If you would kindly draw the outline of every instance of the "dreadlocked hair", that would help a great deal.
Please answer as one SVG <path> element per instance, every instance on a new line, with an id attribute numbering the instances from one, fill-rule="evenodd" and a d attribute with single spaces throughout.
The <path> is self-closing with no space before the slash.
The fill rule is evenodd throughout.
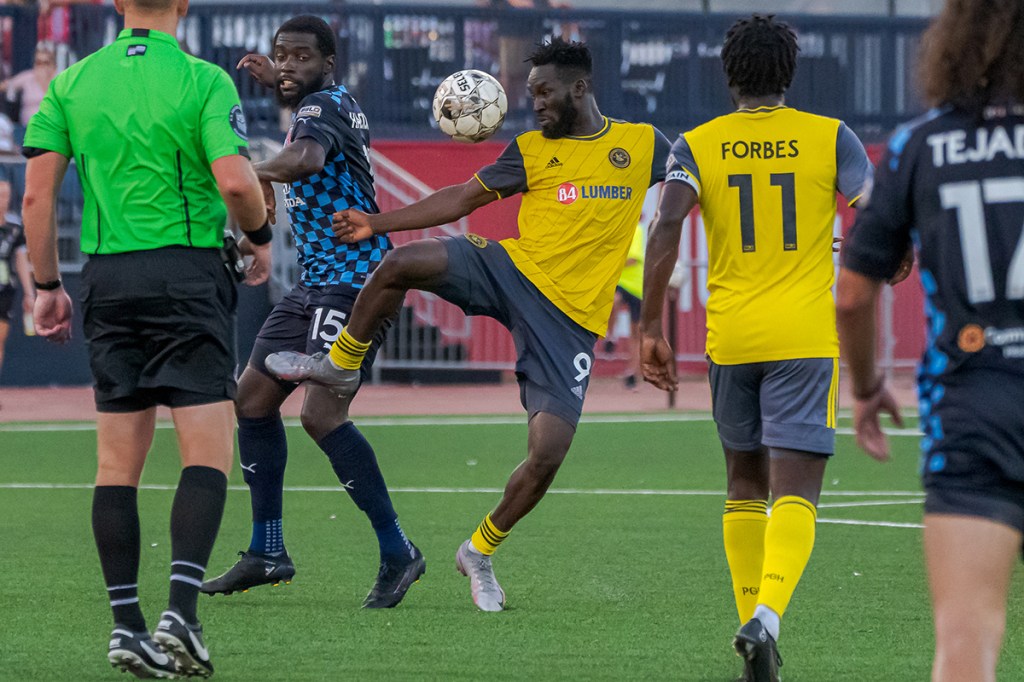
<path id="1" fill-rule="evenodd" d="M 558 68 L 559 73 L 568 76 L 562 80 L 568 80 L 580 77 L 589 78 L 592 74 L 592 56 L 589 48 L 584 42 L 566 41 L 559 37 L 553 37 L 549 42 L 538 44 L 535 50 L 526 60 L 535 67 L 552 64 Z"/>
<path id="2" fill-rule="evenodd" d="M 796 57 L 799 50 L 795 33 L 786 22 L 774 21 L 774 15 L 753 14 L 750 18 L 739 19 L 728 30 L 721 52 L 721 57 L 729 86 L 737 88 L 741 96 L 758 97 L 783 94 L 791 84 L 796 66 Z"/>
<path id="3" fill-rule="evenodd" d="M 1024 102 L 1024 0 L 949 0 L 940 14 L 931 24 L 922 38 L 919 72 L 926 100 L 933 106 L 948 104 L 968 110 L 979 110 L 989 103 Z"/>

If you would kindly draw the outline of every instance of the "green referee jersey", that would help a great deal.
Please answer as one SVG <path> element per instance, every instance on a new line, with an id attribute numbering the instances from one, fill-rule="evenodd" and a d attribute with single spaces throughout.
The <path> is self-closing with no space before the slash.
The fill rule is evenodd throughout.
<path id="1" fill-rule="evenodd" d="M 216 159 L 237 153 L 248 157 L 245 123 L 235 87 L 225 70 L 184 53 L 173 36 L 152 30 L 125 29 L 117 40 L 57 75 L 28 126 L 24 142 L 27 156 L 42 150 L 55 152 L 74 159 L 84 194 L 81 247 L 87 254 L 106 254 L 155 249 L 168 246 L 221 247 L 227 212 L 210 167 Z"/>

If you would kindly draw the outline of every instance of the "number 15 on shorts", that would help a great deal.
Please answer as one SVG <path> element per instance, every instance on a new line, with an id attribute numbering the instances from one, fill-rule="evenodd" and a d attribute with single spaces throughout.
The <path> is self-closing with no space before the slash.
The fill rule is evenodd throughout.
<path id="1" fill-rule="evenodd" d="M 312 342 L 322 341 L 324 350 L 327 351 L 340 334 L 344 326 L 347 316 L 344 312 L 330 308 L 318 307 L 315 311 L 311 326 L 311 337 Z"/>

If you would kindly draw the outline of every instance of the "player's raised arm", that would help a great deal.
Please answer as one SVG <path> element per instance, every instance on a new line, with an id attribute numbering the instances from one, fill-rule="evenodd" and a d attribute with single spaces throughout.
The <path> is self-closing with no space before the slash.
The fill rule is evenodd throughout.
<path id="1" fill-rule="evenodd" d="M 450 223 L 463 218 L 474 210 L 499 198 L 497 193 L 486 188 L 475 177 L 464 183 L 443 188 L 419 201 L 394 211 L 370 215 L 355 209 L 348 209 L 334 214 L 333 223 L 334 234 L 343 242 L 349 243 L 368 238 L 374 234 L 419 229 Z"/>

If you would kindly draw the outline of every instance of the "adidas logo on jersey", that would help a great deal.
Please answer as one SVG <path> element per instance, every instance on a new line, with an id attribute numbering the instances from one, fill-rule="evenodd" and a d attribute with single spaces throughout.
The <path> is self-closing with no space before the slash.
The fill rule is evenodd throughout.
<path id="1" fill-rule="evenodd" d="M 563 166 L 556 156 L 553 156 L 550 160 L 545 167 L 545 170 Z"/>
<path id="2" fill-rule="evenodd" d="M 584 398 L 584 391 L 582 386 L 576 386 L 571 388 L 571 392 L 578 398 L 582 401 Z"/>

